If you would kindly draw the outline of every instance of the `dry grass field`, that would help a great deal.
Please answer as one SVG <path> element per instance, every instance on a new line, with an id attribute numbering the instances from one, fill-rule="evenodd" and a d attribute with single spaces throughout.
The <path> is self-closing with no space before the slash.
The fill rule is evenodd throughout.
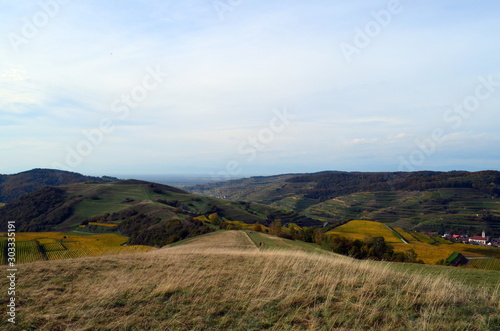
<path id="1" fill-rule="evenodd" d="M 494 290 L 466 285 L 443 276 L 394 271 L 389 264 L 355 260 L 345 257 L 288 250 L 259 250 L 244 232 L 227 231 L 209 234 L 179 245 L 141 254 L 91 257 L 78 259 L 36 262 L 23 265 L 17 274 L 18 318 L 15 329 L 2 319 L 0 327 L 5 330 L 204 330 L 447 330 L 497 330 L 500 323 L 500 303 L 499 286 Z M 7 300 L 6 291 L 1 291 L 1 304 L 5 306 Z M 2 289 L 7 287 L 7 279 L 3 276 L 0 282 Z"/>

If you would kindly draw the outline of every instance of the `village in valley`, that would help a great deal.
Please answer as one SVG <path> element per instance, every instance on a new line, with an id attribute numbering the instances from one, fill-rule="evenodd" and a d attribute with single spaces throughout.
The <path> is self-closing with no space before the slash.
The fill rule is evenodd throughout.
<path id="1" fill-rule="evenodd" d="M 484 230 L 480 236 L 474 236 L 470 237 L 467 235 L 459 234 L 455 234 L 445 233 L 442 237 L 448 240 L 465 244 L 484 246 L 496 247 L 500 247 L 500 238 L 489 238 L 486 234 Z"/>

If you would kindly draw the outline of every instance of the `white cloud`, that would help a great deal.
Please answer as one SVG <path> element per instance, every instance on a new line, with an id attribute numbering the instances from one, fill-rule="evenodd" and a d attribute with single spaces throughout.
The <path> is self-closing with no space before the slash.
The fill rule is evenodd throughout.
<path id="1" fill-rule="evenodd" d="M 42 106 L 46 99 L 44 91 L 37 86 L 36 83 L 31 80 L 22 66 L 5 69 L 4 73 L 0 73 L 0 113 L 11 113 L 21 115 L 32 111 L 29 107 L 38 106 Z"/>
<path id="2" fill-rule="evenodd" d="M 19 129 L 29 132 L 17 149 L 2 149 L 0 158 L 20 160 L 18 170 L 26 168 L 35 144 L 46 142 L 52 152 L 36 154 L 41 162 L 50 163 L 56 154 L 62 159 L 67 149 L 84 138 L 80 130 L 96 128 L 104 117 L 112 119 L 117 129 L 79 166 L 94 173 L 128 164 L 131 172 L 168 167 L 172 170 L 193 167 L 219 168 L 236 155 L 237 145 L 267 125 L 273 109 L 286 107 L 297 116 L 288 129 L 277 137 L 254 163 L 245 166 L 247 172 L 260 171 L 270 164 L 270 171 L 334 168 L 366 170 L 392 168 L 398 157 L 414 149 L 414 139 L 428 137 L 434 128 L 443 128 L 448 136 L 442 150 L 462 154 L 471 153 L 495 139 L 499 120 L 500 90 L 482 105 L 481 109 L 465 122 L 461 133 L 453 133 L 441 117 L 447 108 L 474 92 L 478 76 L 491 74 L 500 80 L 497 57 L 500 47 L 491 31 L 500 26 L 490 4 L 484 3 L 455 8 L 455 2 L 448 0 L 437 3 L 407 2 L 403 13 L 394 19 L 350 65 L 346 62 L 339 49 L 340 43 L 352 39 L 355 26 L 362 27 L 371 19 L 370 11 L 386 8 L 387 1 L 322 1 L 311 3 L 300 1 L 265 1 L 243 2 L 220 21 L 212 3 L 200 0 L 184 1 L 127 1 L 119 5 L 95 1 L 71 2 L 16 55 L 5 40 L 1 51 L 0 84 L 0 112 L 4 142 L 13 146 Z M 170 73 L 169 77 L 122 121 L 110 110 L 112 102 L 141 82 L 147 66 L 158 66 Z M 0 15 L 0 31 L 2 35 L 22 29 L 22 17 L 31 15 L 39 8 L 12 2 Z M 450 162 L 436 155 L 427 165 L 437 167 Z M 456 162 L 458 168 L 471 162 L 463 156 L 464 163 Z M 448 154 L 448 160 L 461 160 Z"/>

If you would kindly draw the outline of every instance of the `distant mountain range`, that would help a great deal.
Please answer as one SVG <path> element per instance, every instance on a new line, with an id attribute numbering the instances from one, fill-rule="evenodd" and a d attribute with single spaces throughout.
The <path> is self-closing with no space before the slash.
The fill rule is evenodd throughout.
<path id="1" fill-rule="evenodd" d="M 65 185 L 89 181 L 101 183 L 111 182 L 117 180 L 117 178 L 104 176 L 105 177 L 98 177 L 86 176 L 78 173 L 49 169 L 34 169 L 31 170 L 11 175 L 0 175 L 0 203 L 8 203 L 24 195 L 41 189 L 46 186 L 54 186 Z"/>

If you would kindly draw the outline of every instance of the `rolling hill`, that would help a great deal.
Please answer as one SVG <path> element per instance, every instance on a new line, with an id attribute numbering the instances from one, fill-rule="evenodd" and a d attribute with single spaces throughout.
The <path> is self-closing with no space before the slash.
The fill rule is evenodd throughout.
<path id="1" fill-rule="evenodd" d="M 343 221 L 355 219 L 363 219 L 377 221 L 413 230 L 445 233 L 446 231 L 478 235 L 484 228 L 491 236 L 500 236 L 500 171 L 467 172 L 463 171 L 443 172 L 420 171 L 422 172 L 402 173 L 325 172 L 313 174 L 287 175 L 265 177 L 255 177 L 224 182 L 197 185 L 186 188 L 190 192 L 198 194 L 263 203 L 291 210 L 329 221 Z"/>
<path id="2" fill-rule="evenodd" d="M 118 179 L 111 177 L 99 177 L 85 176 L 78 173 L 49 169 L 35 169 L 11 175 L 0 175 L 0 203 L 7 203 L 11 202 L 25 194 L 39 190 L 46 186 L 54 186 L 65 185 L 89 181 L 101 183 L 114 181 Z"/>
<path id="3" fill-rule="evenodd" d="M 60 261 L 44 261 L 25 264 L 17 279 L 17 318 L 15 327 L 2 318 L 0 327 L 5 330 L 33 329 L 42 330 L 293 330 L 497 330 L 500 323 L 500 301 L 498 285 L 499 272 L 470 270 L 436 266 L 412 265 L 356 260 L 325 252 L 317 254 L 295 246 L 293 241 L 287 241 L 281 249 L 259 249 L 244 231 L 224 231 L 201 236 L 175 246 L 140 254 L 82 258 Z M 1 304 L 7 306 L 8 298 L 5 290 L 0 296 Z M 0 286 L 8 288 L 8 278 L 1 277 Z"/>
<path id="4" fill-rule="evenodd" d="M 60 232 L 77 231 L 105 232 L 116 231 L 130 237 L 129 243 L 160 246 L 189 237 L 213 231 L 213 227 L 197 219 L 202 216 L 217 215 L 218 222 L 241 222 L 247 224 L 256 224 L 269 225 L 272 221 L 279 220 L 283 223 L 293 223 L 303 226 L 322 226 L 323 222 L 292 211 L 257 203 L 230 201 L 209 197 L 201 197 L 170 186 L 134 180 L 127 180 L 108 183 L 98 183 L 90 182 L 44 188 L 26 195 L 0 209 L 0 223 L 5 226 L 9 221 L 15 221 L 18 231 L 32 232 L 47 231 L 56 231 Z"/>

